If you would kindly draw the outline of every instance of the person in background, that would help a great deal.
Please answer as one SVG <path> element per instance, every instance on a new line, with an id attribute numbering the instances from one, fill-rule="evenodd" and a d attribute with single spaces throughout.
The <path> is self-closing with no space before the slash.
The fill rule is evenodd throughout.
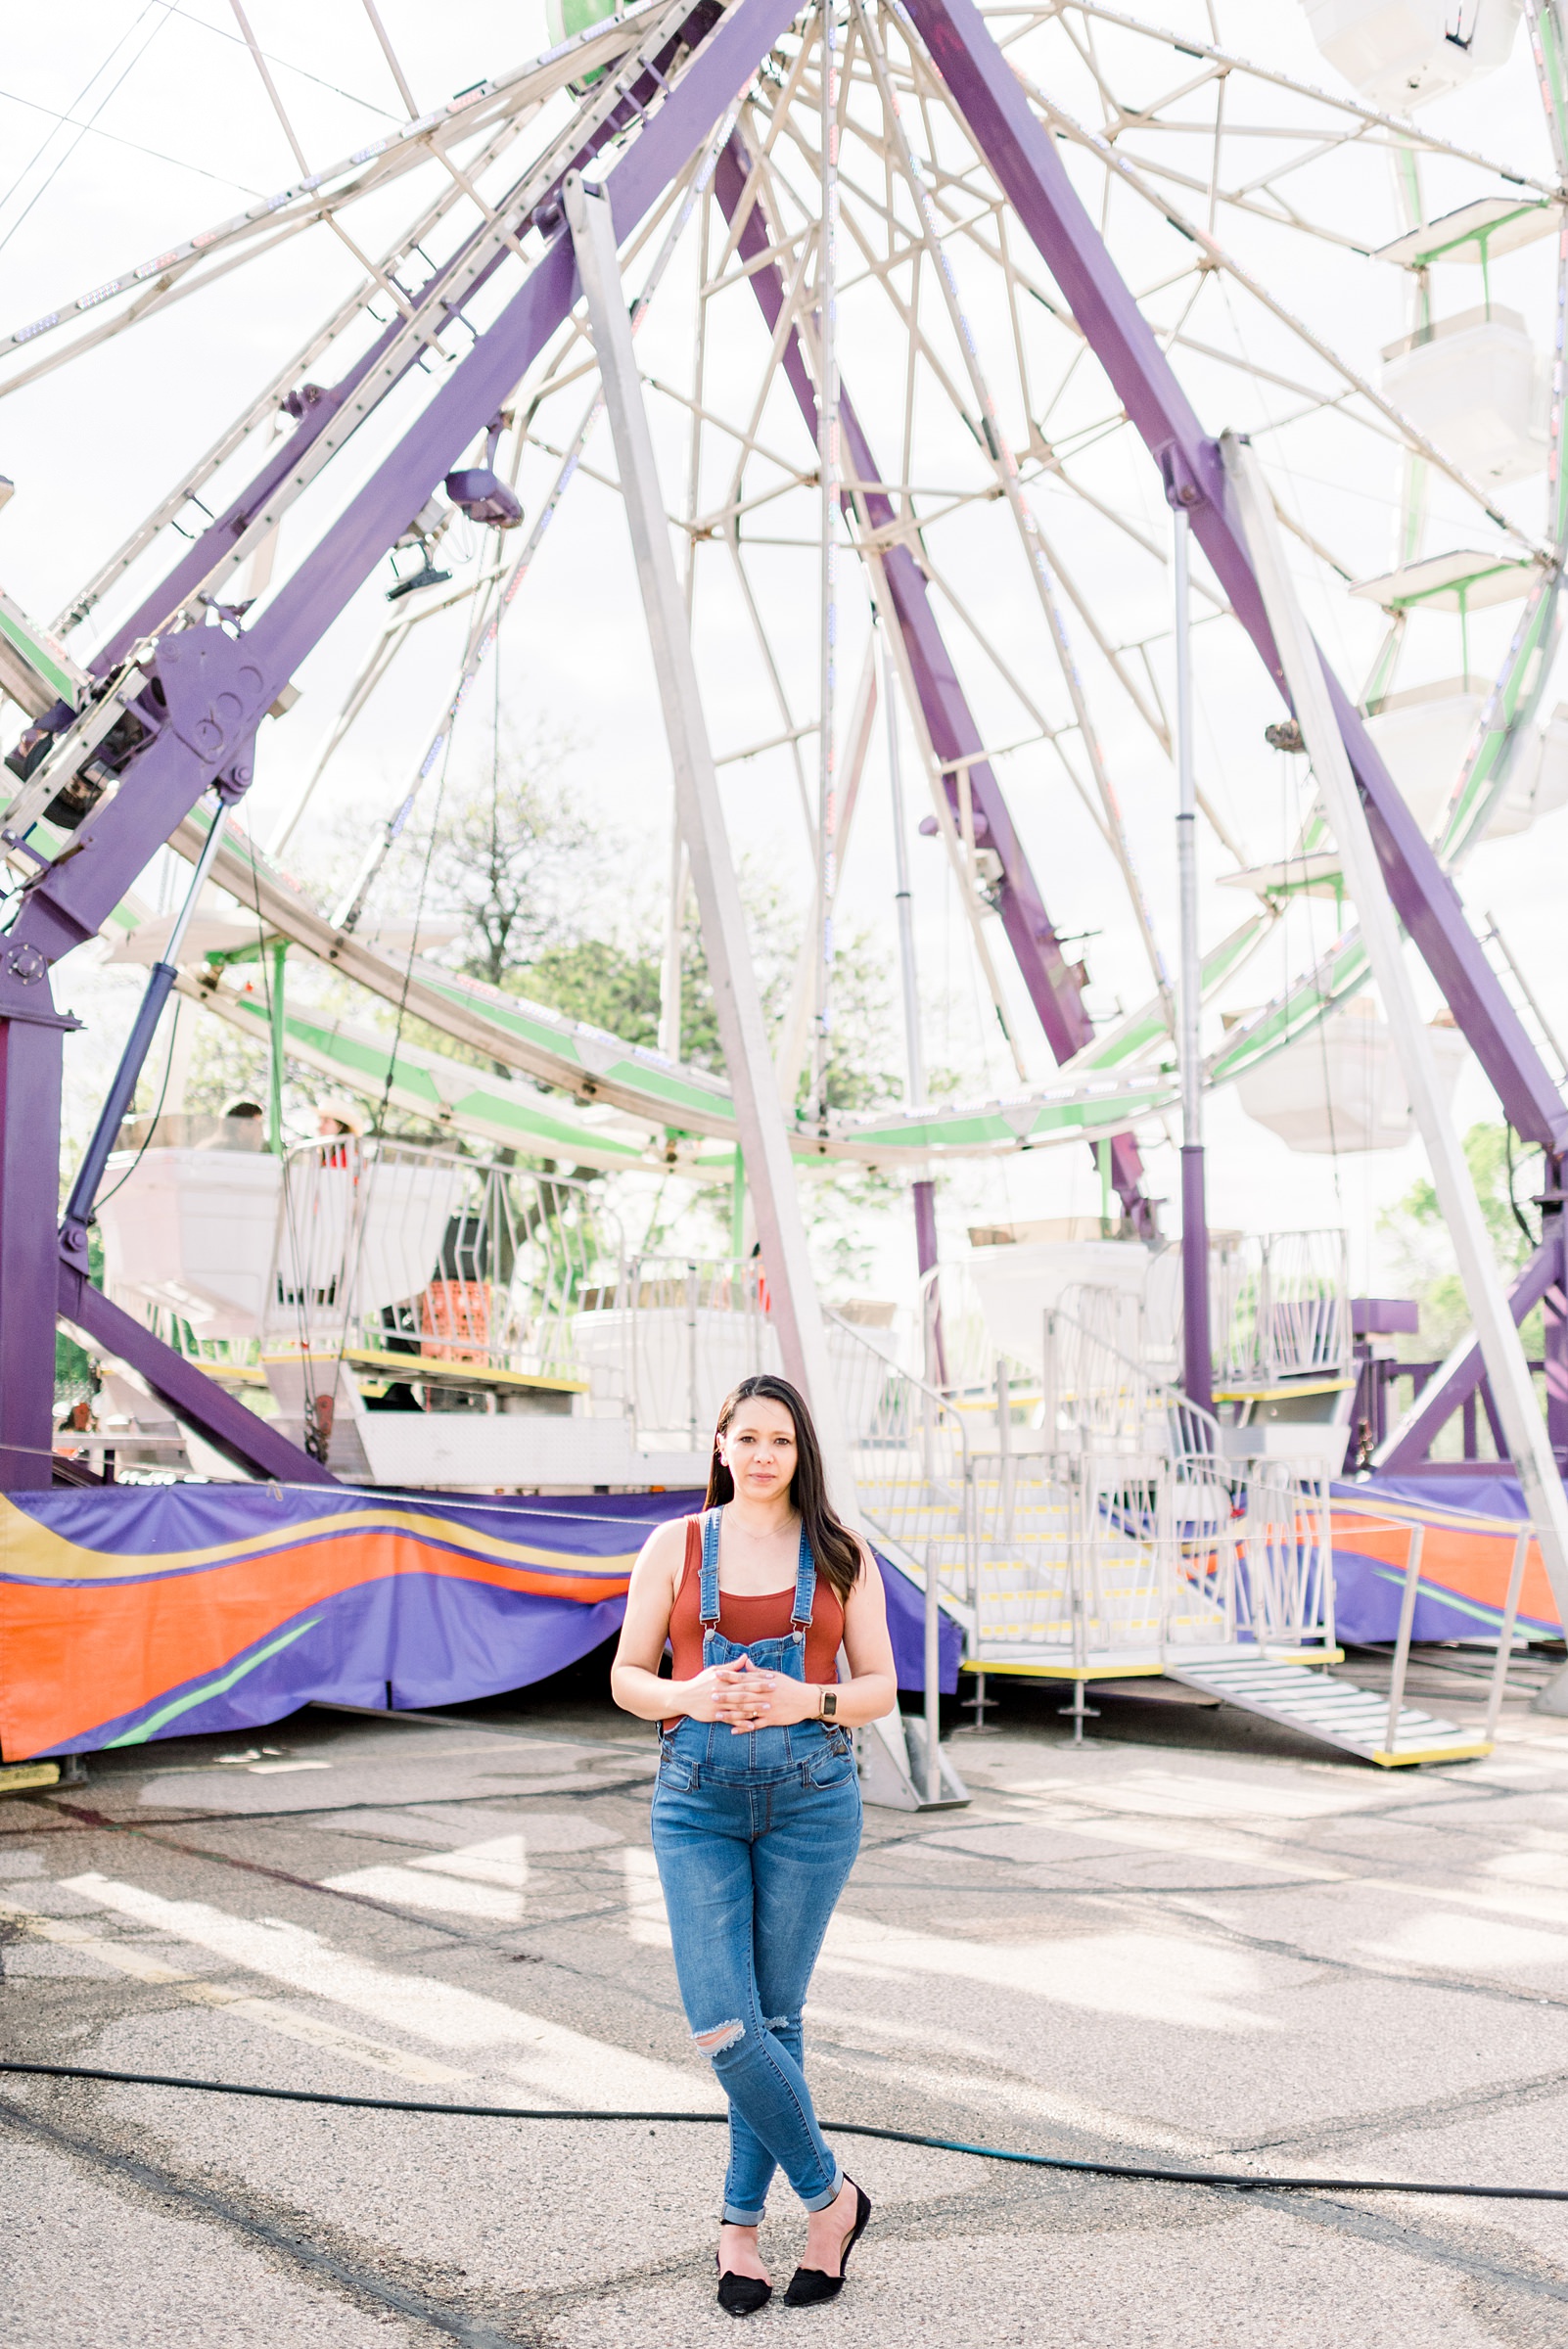
<path id="1" fill-rule="evenodd" d="M 346 1143 L 348 1138 L 361 1138 L 366 1130 L 367 1120 L 360 1106 L 346 1094 L 328 1094 L 317 1103 L 317 1135 L 324 1140 Z M 335 1167 L 346 1167 L 350 1161 L 346 1146 L 323 1152 L 323 1163 Z"/>

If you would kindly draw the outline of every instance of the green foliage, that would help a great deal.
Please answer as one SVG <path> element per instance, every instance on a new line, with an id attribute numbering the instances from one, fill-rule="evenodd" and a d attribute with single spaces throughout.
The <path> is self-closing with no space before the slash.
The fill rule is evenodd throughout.
<path id="1" fill-rule="evenodd" d="M 514 985 L 516 969 L 548 944 L 579 935 L 583 901 L 599 894 L 618 846 L 602 829 L 581 817 L 560 784 L 560 771 L 569 744 L 565 737 L 538 736 L 506 742 L 490 772 L 447 783 L 411 838 L 411 857 L 403 869 L 404 886 L 418 873 L 427 911 L 454 916 L 464 925 L 455 950 L 461 969 L 497 987 Z"/>
<path id="2" fill-rule="evenodd" d="M 1405 1342 L 1410 1357 L 1444 1356 L 1472 1323 L 1435 1186 L 1423 1175 L 1380 1220 L 1380 1231 L 1392 1243 L 1401 1278 L 1420 1306 L 1420 1337 Z M 1522 1265 L 1534 1248 L 1535 1212 L 1528 1203 L 1535 1181 L 1518 1143 L 1514 1143 L 1513 1198 L 1519 1202 L 1519 1215 L 1509 1199 L 1508 1129 L 1502 1125 L 1477 1124 L 1463 1137 L 1464 1152 L 1497 1261 L 1506 1274 Z M 1539 1311 L 1523 1324 L 1527 1353 L 1538 1355 L 1543 1341 Z"/>
<path id="3" fill-rule="evenodd" d="M 94 1386 L 90 1359 L 85 1350 L 57 1325 L 56 1338 L 54 1393 L 57 1413 L 93 1394 Z M 89 1230 L 89 1275 L 94 1287 L 103 1287 L 103 1245 L 101 1235 L 95 1227 Z"/>
<path id="4" fill-rule="evenodd" d="M 517 991 L 567 1016 L 600 1028 L 630 1043 L 651 1047 L 657 1043 L 660 1006 L 660 975 L 657 963 L 649 955 L 637 954 L 602 938 L 586 938 L 569 945 L 549 947 L 512 974 Z"/>
<path id="5" fill-rule="evenodd" d="M 185 1090 L 185 1109 L 192 1114 L 219 1115 L 233 1100 L 254 1101 L 266 1112 L 269 1103 L 270 1058 L 268 1046 L 256 1037 L 234 1029 L 225 1022 L 201 1013 L 187 1001 L 180 1016 L 197 1022 Z M 332 1082 L 296 1065 L 286 1069 L 283 1095 L 285 1135 L 315 1132 L 315 1103 L 323 1094 L 339 1089 Z M 159 1059 L 138 1092 L 138 1106 L 150 1112 L 157 1098 L 164 1065 Z M 301 975 L 300 961 L 287 964 L 286 987 Z M 255 980 L 258 995 L 263 982 Z"/>
<path id="6" fill-rule="evenodd" d="M 661 898 L 648 888 L 646 849 L 579 816 L 561 780 L 568 740 L 543 733 L 506 740 L 491 768 L 449 781 L 410 839 L 396 875 L 404 905 L 458 919 L 461 930 L 443 957 L 475 977 L 646 1047 L 658 1043 L 663 946 Z M 891 976 L 877 944 L 861 933 L 838 943 L 825 1089 L 830 1108 L 872 1109 L 902 1098 Z M 807 1210 L 820 1267 L 843 1280 L 857 1277 L 872 1253 L 862 1234 L 899 1186 L 874 1172 L 847 1168 L 812 1180 Z M 806 916 L 771 876 L 745 868 L 740 877 L 764 1014 L 776 1038 L 788 1016 Z M 713 993 L 694 905 L 688 899 L 682 944 L 680 1058 L 692 1067 L 723 1070 Z M 681 1185 L 666 1204 L 691 1238 L 694 1220 L 715 1252 L 729 1247 L 729 1194 L 711 1189 L 690 1205 Z M 408 1041 L 483 1065 L 484 1056 L 409 1018 L 402 1025 Z M 425 1139 L 418 1122 L 388 1116 L 387 1130 Z M 802 1071 L 793 1107 L 809 1107 L 809 1067 Z M 357 861 L 358 843 L 344 841 L 345 859 Z M 668 1226 L 656 1212 L 648 1245 Z"/>

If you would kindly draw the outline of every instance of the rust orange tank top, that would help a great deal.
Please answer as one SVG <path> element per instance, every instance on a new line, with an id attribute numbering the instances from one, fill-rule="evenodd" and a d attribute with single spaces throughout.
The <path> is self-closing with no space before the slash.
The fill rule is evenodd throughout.
<path id="1" fill-rule="evenodd" d="M 700 1606 L 701 1519 L 687 1519 L 684 1564 L 669 1626 L 674 1679 L 694 1680 L 703 1669 Z M 720 1590 L 719 1629 L 726 1638 L 740 1645 L 789 1635 L 795 1583 L 764 1594 L 746 1595 Z M 844 1633 L 844 1604 L 819 1571 L 804 1658 L 805 1680 L 811 1684 L 837 1684 L 837 1656 Z"/>

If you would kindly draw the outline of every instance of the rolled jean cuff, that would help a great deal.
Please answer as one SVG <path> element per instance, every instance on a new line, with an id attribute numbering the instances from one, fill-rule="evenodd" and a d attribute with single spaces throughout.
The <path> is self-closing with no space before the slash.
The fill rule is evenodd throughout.
<path id="1" fill-rule="evenodd" d="M 765 2213 L 761 2209 L 752 2210 L 742 2209 L 725 2200 L 721 2208 L 720 2224 L 751 2228 L 760 2226 Z"/>
<path id="2" fill-rule="evenodd" d="M 817 2195 L 802 2198 L 805 2209 L 809 2213 L 815 2213 L 829 2207 L 841 2191 L 846 2181 L 842 2168 L 836 2162 L 833 2183 Z"/>

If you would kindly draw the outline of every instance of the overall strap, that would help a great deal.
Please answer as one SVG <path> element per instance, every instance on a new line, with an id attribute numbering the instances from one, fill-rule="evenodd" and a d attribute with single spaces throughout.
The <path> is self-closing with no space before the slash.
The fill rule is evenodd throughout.
<path id="1" fill-rule="evenodd" d="M 699 1609 L 701 1628 L 705 1633 L 717 1630 L 720 1610 L 718 1580 L 718 1544 L 721 1509 L 715 1507 L 703 1513 L 701 1520 L 702 1534 L 702 1558 L 699 1591 Z"/>
<path id="2" fill-rule="evenodd" d="M 816 1567 L 803 1521 L 800 1547 L 797 1584 L 792 1609 L 791 1632 L 806 1631 L 811 1623 L 816 1578 Z"/>

